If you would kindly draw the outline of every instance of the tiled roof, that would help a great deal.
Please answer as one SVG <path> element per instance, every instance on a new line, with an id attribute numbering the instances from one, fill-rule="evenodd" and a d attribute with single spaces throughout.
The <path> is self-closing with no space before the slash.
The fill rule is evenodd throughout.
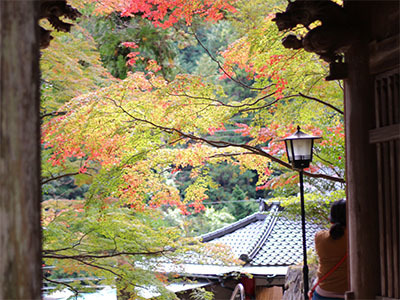
<path id="1" fill-rule="evenodd" d="M 268 210 L 262 213 L 257 213 L 230 225 L 208 234 L 202 236 L 204 242 L 222 243 L 230 247 L 236 256 L 247 262 L 251 266 L 286 266 L 302 262 L 303 258 L 301 221 L 290 219 L 281 214 L 282 208 L 276 203 L 270 206 Z M 308 222 L 306 225 L 307 249 L 314 247 L 314 234 L 322 228 L 314 224 Z"/>

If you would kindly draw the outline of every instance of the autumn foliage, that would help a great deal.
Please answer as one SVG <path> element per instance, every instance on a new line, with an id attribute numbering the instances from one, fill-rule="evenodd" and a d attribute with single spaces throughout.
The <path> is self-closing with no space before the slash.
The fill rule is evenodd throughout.
<path id="1" fill-rule="evenodd" d="M 124 17 L 128 17 L 138 15 L 148 19 L 155 25 L 165 29 L 172 26 L 181 20 L 190 26 L 195 15 L 207 22 L 211 21 L 215 22 L 223 18 L 225 12 L 235 12 L 234 4 L 237 0 L 218 0 L 214 1 L 206 0 L 175 0 L 171 1 L 165 0 L 109 0 L 103 1 L 91 0 L 96 3 L 98 13 L 102 13 L 119 12 Z"/>
<path id="2" fill-rule="evenodd" d="M 311 101 L 294 101 L 299 95 L 290 95 L 312 88 L 319 94 L 328 92 L 328 83 L 322 80 L 316 71 L 324 69 L 320 62 L 299 69 L 310 54 L 303 52 L 294 54 L 275 43 L 268 51 L 264 46 L 277 32 L 269 14 L 249 35 L 240 38 L 220 53 L 223 63 L 219 64 L 220 80 L 236 80 L 236 72 L 241 69 L 253 84 L 247 88 L 255 90 L 256 97 L 229 102 L 221 86 L 210 82 L 199 76 L 181 74 L 169 82 L 159 75 L 154 75 L 159 69 L 156 61 L 149 61 L 147 72 L 130 73 L 128 78 L 94 92 L 77 97 L 60 109 L 68 113 L 51 120 L 43 126 L 43 146 L 52 151 L 47 161 L 53 166 L 64 166 L 71 160 L 79 160 L 79 174 L 107 173 L 118 167 L 120 174 L 112 189 L 102 190 L 103 197 L 114 197 L 129 204 L 132 208 L 139 209 L 164 205 L 176 205 L 187 214 L 186 205 L 194 206 L 198 210 L 202 208 L 201 201 L 208 198 L 206 190 L 213 183 L 203 179 L 194 184 L 198 192 L 196 196 L 191 196 L 190 189 L 183 200 L 174 187 L 167 183 L 165 172 L 171 176 L 179 169 L 189 165 L 192 169 L 193 178 L 202 177 L 208 165 L 227 161 L 258 172 L 260 188 L 273 188 L 279 177 L 273 176 L 273 169 L 279 166 L 273 163 L 285 161 L 283 145 L 279 139 L 296 131 L 293 119 L 298 119 L 300 111 L 295 106 L 301 104 L 303 122 L 312 117 L 314 125 L 304 125 L 304 130 L 319 134 L 331 132 L 324 119 L 326 108 Z M 96 11 L 104 13 L 115 11 L 124 16 L 139 15 L 152 21 L 155 26 L 169 27 L 182 19 L 189 26 L 193 17 L 200 17 L 205 21 L 221 19 L 224 11 L 235 12 L 234 1 L 181 1 L 108 1 L 96 2 Z M 227 125 L 235 127 L 234 133 L 251 139 L 244 145 L 237 145 L 205 137 L 226 130 Z M 127 63 L 134 65 L 140 57 L 139 46 L 136 42 L 124 42 L 122 46 L 135 50 L 127 56 Z M 239 123 L 229 120 L 234 116 L 246 116 L 256 112 L 263 123 Z M 331 167 L 316 164 L 309 171 L 314 172 Z M 291 182 L 283 174 L 282 186 Z M 240 156 L 246 148 L 251 152 Z M 261 159 L 251 153 L 266 156 Z M 314 74 L 307 73 L 312 69 Z"/>
<path id="3" fill-rule="evenodd" d="M 86 31 L 79 28 L 74 43 L 84 36 L 85 46 L 80 48 L 80 57 L 86 55 L 86 61 L 74 56 L 74 51 L 69 51 L 67 57 L 58 53 L 67 47 L 62 36 L 42 54 L 43 73 L 48 83 L 43 86 L 46 111 L 63 101 L 51 118 L 42 120 L 43 178 L 50 181 L 66 174 L 74 175 L 77 182 L 91 185 L 84 201 L 75 203 L 59 202 L 60 209 L 54 209 L 57 203 L 49 202 L 43 221 L 48 228 L 48 245 L 57 245 L 75 254 L 86 249 L 90 254 L 121 253 L 118 262 L 124 271 L 115 271 L 122 277 L 138 271 L 128 265 L 132 256 L 139 261 L 137 254 L 147 250 L 152 253 L 169 253 L 169 244 L 180 248 L 185 241 L 178 242 L 178 233 L 154 221 L 162 218 L 159 208 L 176 207 L 184 214 L 196 213 L 205 209 L 203 202 L 210 199 L 209 190 L 219 188 L 209 174 L 211 169 L 223 164 L 238 166 L 241 172 L 249 170 L 257 174 L 257 190 L 267 190 L 271 199 L 285 199 L 298 193 L 293 191 L 298 179 L 297 172 L 287 163 L 284 146 L 281 139 L 295 132 L 298 124 L 305 132 L 323 137 L 322 142 L 316 145 L 314 163 L 305 173 L 310 183 L 309 198 L 337 197 L 336 191 L 343 190 L 344 176 L 344 134 L 340 83 L 325 81 L 326 65 L 307 52 L 289 50 L 282 47 L 279 34 L 270 14 L 252 6 L 251 1 L 227 0 L 176 0 L 172 1 L 152 0 L 87 0 L 95 6 L 95 13 L 106 16 L 117 13 L 119 17 L 145 19 L 161 30 L 174 30 L 201 48 L 215 68 L 213 77 L 175 72 L 173 78 L 163 76 L 161 66 L 155 59 L 144 59 L 139 40 L 121 41 L 121 46 L 131 51 L 123 62 L 133 67 L 124 80 L 114 78 L 100 66 L 101 60 L 95 52 L 95 44 Z M 212 53 L 206 48 L 201 29 L 221 21 L 236 27 L 237 39 L 226 43 L 225 48 Z M 71 84 L 59 92 L 54 88 L 63 75 L 50 64 L 53 59 L 55 64 L 74 67 L 72 78 L 68 77 L 68 68 L 62 69 Z M 183 192 L 177 188 L 176 177 L 182 171 L 189 172 L 190 183 Z M 78 246 L 69 248 L 54 237 L 62 232 Z M 48 258 L 52 264 L 60 258 L 48 247 Z M 78 259 L 74 263 L 94 272 L 97 268 L 84 263 Z M 238 98 L 233 91 L 244 89 L 246 97 Z M 133 68 L 141 61 L 147 66 L 139 72 Z M 270 5 L 265 1 L 256 1 L 262 7 Z M 79 76 L 86 78 L 87 71 L 92 75 L 88 79 L 80 81 Z M 107 263 L 110 267 L 115 261 L 108 257 Z M 101 241 L 101 248 L 95 245 L 96 238 Z M 80 218 L 89 218 L 86 225 Z M 65 100 L 65 90 L 70 96 Z M 47 99 L 57 99 L 56 104 Z M 119 231 L 125 225 L 126 231 Z M 256 16 L 246 16 L 247 12 Z"/>

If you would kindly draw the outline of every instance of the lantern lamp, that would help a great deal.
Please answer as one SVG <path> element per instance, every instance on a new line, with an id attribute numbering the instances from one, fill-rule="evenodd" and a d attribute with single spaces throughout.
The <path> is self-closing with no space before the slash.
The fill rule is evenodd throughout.
<path id="1" fill-rule="evenodd" d="M 313 145 L 315 139 L 319 139 L 322 137 L 312 136 L 307 134 L 301 131 L 299 125 L 297 128 L 297 132 L 290 136 L 284 139 L 289 163 L 291 163 L 294 168 L 298 169 L 299 173 L 300 192 L 301 214 L 301 219 L 303 243 L 303 287 L 304 299 L 308 299 L 309 281 L 309 271 L 307 261 L 306 231 L 305 210 L 304 198 L 303 169 L 309 167 L 311 160 L 312 162 Z"/>
<path id="2" fill-rule="evenodd" d="M 313 145 L 315 139 L 320 139 L 321 137 L 316 136 L 312 136 L 300 131 L 299 125 L 297 128 L 297 132 L 290 136 L 284 139 L 289 163 L 291 163 L 294 168 L 299 169 L 303 169 L 309 167 L 311 160 L 312 162 Z"/>

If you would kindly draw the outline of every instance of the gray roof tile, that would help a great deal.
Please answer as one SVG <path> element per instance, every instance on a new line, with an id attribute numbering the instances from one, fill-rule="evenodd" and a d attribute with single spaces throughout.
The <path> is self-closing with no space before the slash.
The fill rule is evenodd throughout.
<path id="1" fill-rule="evenodd" d="M 279 213 L 280 208 L 278 204 L 273 204 L 266 213 L 258 213 L 216 231 L 203 236 L 203 241 L 208 242 L 222 243 L 231 247 L 234 254 L 238 257 L 243 254 L 247 255 L 250 259 L 250 266 L 286 266 L 302 262 L 302 237 L 301 224 L 300 220 L 292 220 Z M 307 249 L 314 247 L 314 236 L 317 231 L 321 229 L 317 224 L 306 223 Z"/>

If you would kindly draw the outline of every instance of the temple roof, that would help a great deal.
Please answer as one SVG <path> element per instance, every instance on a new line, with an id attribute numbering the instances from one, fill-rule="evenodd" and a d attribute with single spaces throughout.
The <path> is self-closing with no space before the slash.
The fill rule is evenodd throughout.
<path id="1" fill-rule="evenodd" d="M 235 255 L 242 260 L 246 262 L 248 266 L 286 266 L 301 263 L 303 259 L 301 221 L 292 219 L 285 215 L 281 206 L 277 203 L 274 203 L 267 207 L 265 211 L 257 213 L 215 231 L 202 236 L 203 242 L 210 243 L 221 243 L 229 246 Z M 314 247 L 314 236 L 317 231 L 322 229 L 318 225 L 311 223 L 306 223 L 307 250 Z"/>

